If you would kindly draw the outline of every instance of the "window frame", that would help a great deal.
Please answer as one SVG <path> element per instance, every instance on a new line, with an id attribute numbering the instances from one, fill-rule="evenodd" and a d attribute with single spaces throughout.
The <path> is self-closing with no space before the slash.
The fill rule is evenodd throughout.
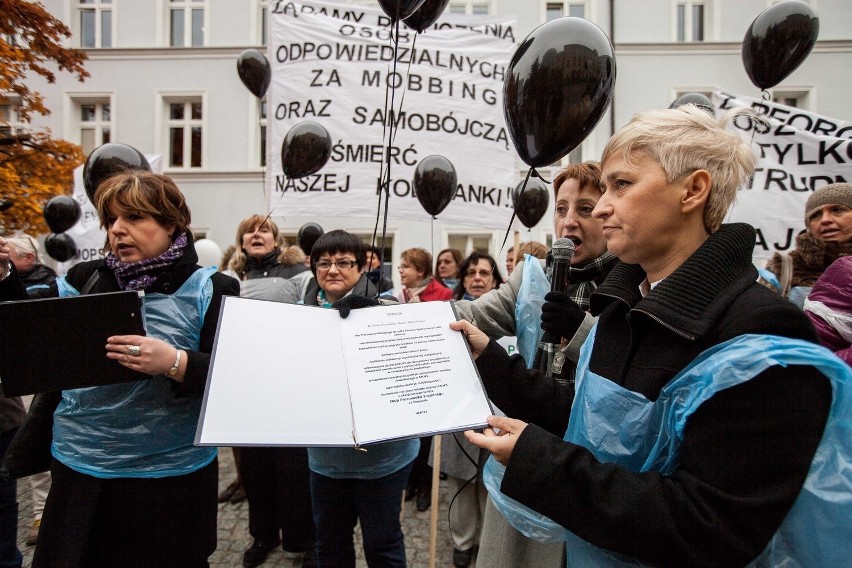
<path id="1" fill-rule="evenodd" d="M 71 0 L 75 14 L 74 21 L 77 39 L 80 49 L 107 49 L 116 47 L 116 26 L 118 3 L 112 0 L 89 0 L 90 3 L 83 4 L 81 0 Z M 84 27 L 82 21 L 82 14 L 85 12 L 94 12 L 94 45 L 90 46 L 83 45 L 84 35 Z M 103 45 L 103 12 L 110 12 L 110 40 L 109 45 Z"/>
<path id="2" fill-rule="evenodd" d="M 12 138 L 17 136 L 26 135 L 29 131 L 29 123 L 21 119 L 20 106 L 21 108 L 21 99 L 16 95 L 5 94 L 2 98 L 6 99 L 0 104 L 0 108 L 8 107 L 9 111 L 9 117 L 0 116 L 1 121 L 0 126 L 0 139 L 5 138 Z"/>
<path id="3" fill-rule="evenodd" d="M 494 15 L 496 12 L 496 6 L 494 0 L 458 0 L 449 3 L 446 9 L 446 13 L 450 13 L 470 15 Z M 475 7 L 486 7 L 486 14 L 476 14 L 474 10 Z M 465 11 L 457 11 L 458 7 L 463 7 Z"/>
<path id="4" fill-rule="evenodd" d="M 109 91 L 101 91 L 97 92 L 66 92 L 63 104 L 63 113 L 64 117 L 63 130 L 66 139 L 83 147 L 83 127 L 86 123 L 82 122 L 81 114 L 83 105 L 91 104 L 100 105 L 109 104 L 110 121 L 98 120 L 94 121 L 96 132 L 96 140 L 103 140 L 102 136 L 98 136 L 97 133 L 102 134 L 104 126 L 109 127 L 110 141 L 118 141 L 117 134 L 116 109 L 115 92 Z M 102 144 L 95 143 L 94 148 Z M 98 107 L 102 110 L 102 106 Z"/>
<path id="5" fill-rule="evenodd" d="M 207 47 L 209 43 L 209 36 L 210 0 L 163 0 L 163 12 L 164 46 L 172 48 L 192 48 Z M 172 13 L 178 10 L 183 10 L 183 20 L 182 43 L 178 45 L 172 43 Z M 196 46 L 193 42 L 192 11 L 200 8 L 203 12 L 201 27 L 201 43 Z"/>
<path id="6" fill-rule="evenodd" d="M 777 100 L 791 98 L 795 99 L 797 103 L 793 108 L 813 113 L 816 106 L 815 88 L 811 87 L 783 86 L 785 87 L 768 89 L 771 102 L 790 106 L 784 101 Z"/>
<path id="7" fill-rule="evenodd" d="M 717 39 L 715 34 L 718 27 L 715 23 L 714 19 L 718 13 L 717 5 L 715 0 L 673 0 L 671 6 L 671 25 L 672 41 L 675 43 L 705 43 L 713 41 Z M 692 18 L 693 10 L 695 6 L 703 6 L 703 20 L 702 39 L 693 39 L 694 35 Z M 684 5 L 684 24 L 683 28 L 684 40 L 679 39 L 680 27 L 678 17 L 678 8 Z"/>
<path id="8" fill-rule="evenodd" d="M 561 15 L 556 18 L 570 16 L 571 8 L 573 6 L 583 6 L 583 14 L 582 18 L 591 21 L 590 5 L 588 0 L 557 0 L 555 1 L 546 1 L 543 5 L 543 9 L 541 15 L 541 20 L 544 22 L 548 21 L 548 12 L 552 7 L 559 6 L 560 12 Z"/>
<path id="9" fill-rule="evenodd" d="M 163 165 L 165 171 L 186 172 L 207 170 L 209 145 L 208 136 L 208 123 L 209 105 L 206 93 L 192 92 L 170 92 L 168 93 L 158 93 L 160 111 L 157 115 L 158 125 L 160 153 L 164 156 Z M 171 129 L 180 124 L 184 128 L 183 146 L 183 165 L 172 165 L 171 160 Z M 200 166 L 192 166 L 192 136 L 191 129 L 198 126 L 201 130 Z M 189 118 L 177 119 L 170 119 L 171 104 L 181 103 L 190 110 Z M 191 107 L 193 103 L 201 103 L 201 119 L 195 119 L 191 118 Z M 186 136 L 187 128 L 190 135 Z"/>

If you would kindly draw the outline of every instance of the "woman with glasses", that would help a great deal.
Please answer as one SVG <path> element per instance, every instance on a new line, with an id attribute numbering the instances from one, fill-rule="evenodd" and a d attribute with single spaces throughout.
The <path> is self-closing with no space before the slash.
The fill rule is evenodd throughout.
<path id="1" fill-rule="evenodd" d="M 355 568 L 353 532 L 356 523 L 360 523 L 366 562 L 371 567 L 402 567 L 406 565 L 404 539 L 400 521 L 401 497 L 419 446 L 419 440 L 413 439 L 371 445 L 367 448 L 339 447 L 308 447 L 313 511 L 317 534 L 316 546 L 319 567 Z M 376 289 L 363 273 L 366 261 L 365 246 L 357 237 L 340 229 L 323 234 L 313 246 L 311 253 L 311 269 L 314 275 L 305 285 L 302 296 L 304 304 L 327 308 L 349 296 L 375 297 Z"/>
<path id="2" fill-rule="evenodd" d="M 496 267 L 496 260 L 490 255 L 474 251 L 462 263 L 460 267 L 460 280 L 453 292 L 453 298 L 457 300 L 473 300 L 494 289 L 499 287 L 504 281 L 499 271 Z"/>

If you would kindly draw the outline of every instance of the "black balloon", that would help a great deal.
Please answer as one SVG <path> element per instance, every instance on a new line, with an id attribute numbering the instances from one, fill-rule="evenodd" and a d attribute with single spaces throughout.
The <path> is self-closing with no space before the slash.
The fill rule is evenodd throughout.
<path id="1" fill-rule="evenodd" d="M 244 84 L 257 98 L 261 98 L 265 95 L 271 80 L 271 68 L 265 55 L 254 49 L 247 49 L 240 54 L 237 61 L 237 70 L 240 78 Z"/>
<path id="2" fill-rule="evenodd" d="M 314 122 L 306 121 L 293 126 L 286 135 L 281 147 L 282 171 L 288 178 L 297 179 L 317 172 L 325 165 L 331 154 L 332 142 L 330 135 L 324 127 Z"/>
<path id="3" fill-rule="evenodd" d="M 10 198 L 0 198 L 0 212 L 5 211 L 12 207 L 14 205 L 14 201 Z"/>
<path id="4" fill-rule="evenodd" d="M 413 183 L 416 196 L 426 212 L 433 216 L 437 215 L 446 208 L 455 194 L 457 187 L 457 175 L 454 167 L 451 162 L 442 156 L 432 155 L 421 160 L 415 168 Z"/>
<path id="5" fill-rule="evenodd" d="M 425 0 L 423 4 L 412 14 L 402 21 L 406 26 L 419 32 L 422 32 L 436 22 L 444 11 L 450 0 Z"/>
<path id="6" fill-rule="evenodd" d="M 790 0 L 772 5 L 756 17 L 746 32 L 742 45 L 742 57 L 745 69 L 753 84 L 762 89 L 767 89 L 776 85 L 792 73 L 808 56 L 817 40 L 819 29 L 819 20 L 817 15 L 809 5 L 798 0 Z"/>
<path id="7" fill-rule="evenodd" d="M 583 141 L 593 129 L 605 112 L 612 98 L 616 74 L 616 68 L 612 45 L 607 36 L 593 23 L 581 18 L 563 17 L 548 22 L 538 27 L 523 40 L 514 53 L 505 77 L 503 90 L 505 115 L 510 136 L 518 153 L 524 162 L 533 167 L 547 166 L 562 158 Z"/>
<path id="8" fill-rule="evenodd" d="M 76 246 L 73 240 L 69 235 L 64 233 L 60 234 L 50 234 L 45 241 L 45 249 L 50 257 L 60 262 L 64 262 L 69 260 L 77 254 Z"/>
<path id="9" fill-rule="evenodd" d="M 72 197 L 65 195 L 60 195 L 52 198 L 47 202 L 43 209 L 43 214 L 48 226 L 53 233 L 62 233 L 66 231 L 76 224 L 81 214 L 81 209 L 79 203 Z"/>
<path id="10" fill-rule="evenodd" d="M 323 227 L 316 223 L 311 222 L 303 225 L 298 232 L 298 246 L 308 255 L 309 255 L 315 243 L 324 233 Z"/>
<path id="11" fill-rule="evenodd" d="M 528 228 L 534 227 L 541 219 L 549 208 L 549 190 L 547 185 L 539 178 L 530 176 L 526 181 L 526 187 L 523 180 L 516 187 L 513 193 L 514 210 L 519 220 Z"/>
<path id="12" fill-rule="evenodd" d="M 408 18 L 423 4 L 425 0 L 377 0 L 383 11 L 390 17 L 393 22 L 402 19 Z"/>
<path id="13" fill-rule="evenodd" d="M 677 108 L 680 106 L 688 104 L 693 104 L 704 110 L 705 110 L 711 114 L 715 115 L 715 110 L 711 100 L 706 96 L 700 93 L 686 93 L 674 100 L 669 107 L 671 109 Z"/>
<path id="14" fill-rule="evenodd" d="M 150 165 L 143 154 L 131 146 L 119 143 L 107 143 L 93 150 L 86 160 L 83 171 L 83 179 L 85 190 L 90 201 L 94 204 L 94 195 L 99 185 L 107 178 L 115 174 L 130 170 L 139 170 L 150 171 Z"/>

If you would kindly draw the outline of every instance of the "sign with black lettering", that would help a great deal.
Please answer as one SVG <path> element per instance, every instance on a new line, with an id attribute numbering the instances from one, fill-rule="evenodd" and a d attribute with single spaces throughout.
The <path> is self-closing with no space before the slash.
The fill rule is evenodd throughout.
<path id="1" fill-rule="evenodd" d="M 515 48 L 515 18 L 447 14 L 421 35 L 400 24 L 397 50 L 391 41 L 392 26 L 389 18 L 378 8 L 306 0 L 301 2 L 270 1 L 268 54 L 273 79 L 267 94 L 267 206 L 279 215 L 375 217 L 382 168 L 390 167 L 389 217 L 397 219 L 429 220 L 415 196 L 412 179 L 417 162 L 434 153 L 450 159 L 458 175 L 458 187 L 452 203 L 440 214 L 440 220 L 490 228 L 504 228 L 512 213 L 511 191 L 518 181 L 519 161 L 510 142 L 503 115 L 502 86 L 509 60 Z M 303 121 L 314 121 L 326 127 L 333 140 L 331 158 L 319 173 L 290 180 L 281 171 L 281 144 L 289 128 Z M 395 138 L 387 140 L 387 126 L 394 124 Z"/>
<path id="2" fill-rule="evenodd" d="M 729 125 L 730 129 L 740 134 L 753 148 L 758 158 L 756 170 L 749 186 L 740 190 L 727 220 L 748 222 L 757 229 L 757 241 L 754 253 L 755 258 L 767 258 L 776 252 L 788 251 L 794 248 L 796 235 L 804 229 L 805 203 L 814 190 L 827 184 L 852 180 L 852 122 L 825 117 L 793 107 L 730 93 L 716 88 L 712 99 L 718 113 L 737 107 L 749 107 L 761 116 L 765 122 L 756 121 L 746 115 L 736 117 Z"/>

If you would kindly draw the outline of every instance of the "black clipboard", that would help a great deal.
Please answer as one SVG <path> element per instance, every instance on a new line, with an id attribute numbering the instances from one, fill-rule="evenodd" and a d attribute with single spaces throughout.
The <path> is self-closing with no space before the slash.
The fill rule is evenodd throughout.
<path id="1" fill-rule="evenodd" d="M 114 335 L 145 335 L 141 299 L 135 290 L 61 298 L 0 302 L 0 384 L 4 396 L 9 397 L 146 379 L 150 376 L 129 369 L 106 357 L 107 338 Z"/>

